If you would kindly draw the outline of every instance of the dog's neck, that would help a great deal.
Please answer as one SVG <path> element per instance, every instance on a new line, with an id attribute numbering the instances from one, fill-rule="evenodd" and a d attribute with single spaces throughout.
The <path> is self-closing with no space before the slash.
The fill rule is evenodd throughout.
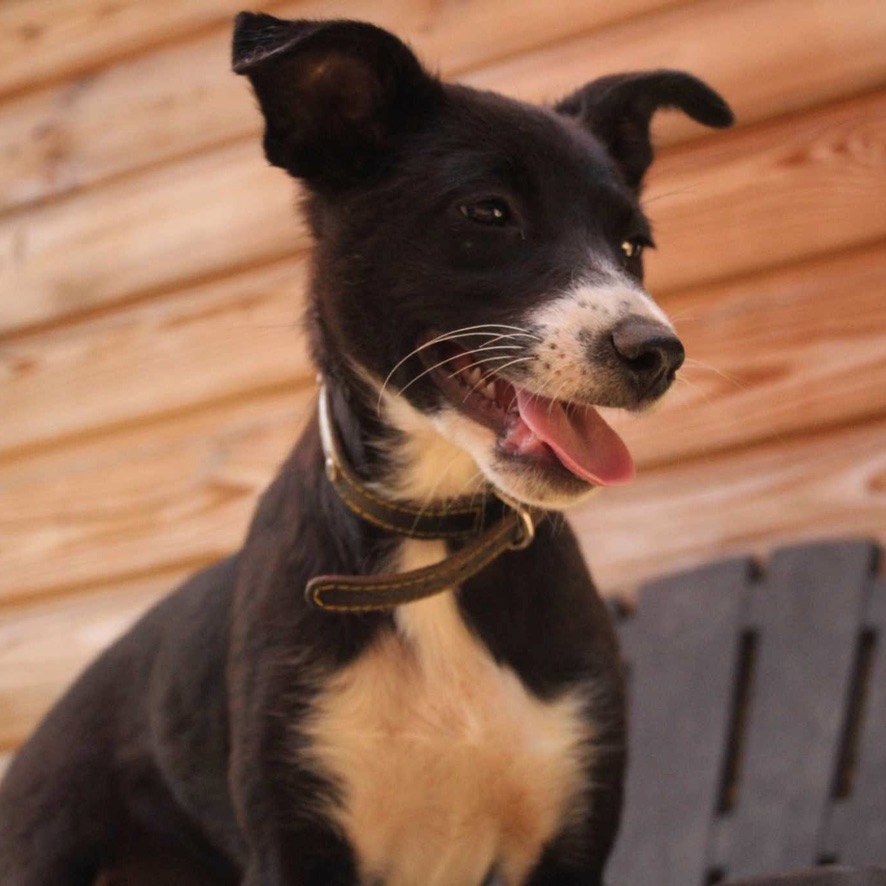
<path id="1" fill-rule="evenodd" d="M 347 383 L 327 378 L 331 416 L 348 462 L 357 475 L 377 494 L 389 500 L 408 502 L 419 508 L 480 494 L 489 486 L 470 454 L 446 438 L 435 428 L 433 421 L 399 396 L 385 393 L 380 397 L 371 385 L 362 381 Z"/>
<path id="2" fill-rule="evenodd" d="M 430 489 L 423 502 L 408 494 L 392 494 L 393 483 L 382 480 L 373 486 L 356 475 L 346 460 L 334 422 L 328 389 L 323 385 L 319 394 L 318 413 L 319 434 L 324 456 L 326 477 L 349 509 L 367 523 L 397 535 L 437 543 L 423 554 L 433 562 L 396 575 L 386 574 L 367 577 L 325 574 L 311 578 L 305 589 L 308 601 L 317 607 L 331 611 L 348 612 L 395 608 L 452 589 L 478 572 L 504 552 L 528 546 L 533 541 L 538 514 L 498 495 L 488 495 L 488 487 L 483 488 L 482 494 L 448 500 L 436 490 L 447 487 L 446 470 L 439 475 L 441 481 L 421 488 L 414 480 L 424 483 L 429 459 L 439 456 L 439 443 L 433 435 L 407 433 L 399 426 L 394 436 L 397 444 L 386 444 L 381 463 L 384 477 L 398 477 L 408 470 L 417 471 L 409 478 L 410 490 Z M 444 541 L 465 541 L 461 549 L 447 557 Z M 390 467 L 391 451 L 395 456 L 395 470 Z M 405 450 L 403 440 L 410 441 Z"/>
<path id="3" fill-rule="evenodd" d="M 397 431 L 387 445 L 389 460 L 389 470 L 384 482 L 388 493 L 393 497 L 414 502 L 421 505 L 477 495 L 489 486 L 471 455 L 441 434 L 431 420 L 401 397 L 387 396 L 382 398 L 382 411 L 386 423 Z"/>

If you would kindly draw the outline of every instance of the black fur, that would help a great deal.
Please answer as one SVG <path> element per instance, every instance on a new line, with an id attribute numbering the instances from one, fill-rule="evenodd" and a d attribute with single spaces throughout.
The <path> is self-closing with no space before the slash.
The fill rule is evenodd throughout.
<path id="1" fill-rule="evenodd" d="M 330 387 L 335 420 L 350 462 L 365 477 L 381 478 L 396 470 L 381 444 L 397 435 L 373 410 L 374 395 L 354 365 L 384 378 L 428 331 L 512 320 L 566 286 L 590 252 L 620 263 L 639 280 L 643 265 L 618 251 L 625 240 L 649 241 L 650 231 L 636 198 L 651 155 L 648 121 L 658 106 L 676 106 L 708 125 L 727 125 L 732 116 L 718 95 L 689 75 L 669 71 L 596 80 L 550 110 L 441 82 L 424 71 L 407 46 L 381 29 L 355 22 L 292 22 L 243 13 L 237 18 L 233 68 L 250 78 L 264 115 L 266 157 L 307 185 L 306 210 L 316 242 L 308 321 L 313 354 Z M 337 795 L 338 787 L 299 765 L 299 724 L 327 674 L 358 658 L 379 633 L 393 629 L 389 614 L 335 615 L 310 609 L 301 595 L 308 578 L 321 573 L 367 573 L 383 569 L 398 541 L 352 516 L 326 481 L 316 424 L 312 422 L 261 502 L 240 553 L 194 577 L 147 615 L 83 674 L 16 757 L 0 791 L 0 882 L 5 886 L 88 886 L 101 871 L 115 883 L 241 884 L 245 886 L 357 886 L 357 860 L 345 837 L 315 811 L 320 801 Z M 543 524 L 532 547 L 503 556 L 464 586 L 459 598 L 462 615 L 496 660 L 513 668 L 529 690 L 544 700 L 580 683 L 596 687 L 587 714 L 596 723 L 600 749 L 586 775 L 587 815 L 580 829 L 551 839 L 528 882 L 533 886 L 599 883 L 619 818 L 624 750 L 622 682 L 613 630 L 568 527 L 556 521 Z M 506 200 L 514 213 L 502 225 L 480 226 L 462 211 L 491 196 Z M 442 393 L 427 376 L 403 393 L 421 411 L 441 409 Z M 392 374 L 393 389 L 404 387 L 422 368 L 414 357 Z"/>

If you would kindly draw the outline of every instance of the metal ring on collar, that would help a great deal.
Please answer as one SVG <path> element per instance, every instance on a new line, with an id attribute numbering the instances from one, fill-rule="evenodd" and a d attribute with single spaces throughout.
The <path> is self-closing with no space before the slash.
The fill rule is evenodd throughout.
<path id="1" fill-rule="evenodd" d="M 532 512 L 528 507 L 497 490 L 496 495 L 517 514 L 520 520 L 516 527 L 515 535 L 509 545 L 509 550 L 521 550 L 527 548 L 534 540 L 536 527 Z"/>
<path id="2" fill-rule="evenodd" d="M 526 509 L 518 506 L 515 510 L 520 519 L 520 523 L 517 524 L 517 532 L 509 547 L 512 550 L 521 550 L 526 548 L 533 542 L 535 535 L 535 525 L 531 513 Z"/>

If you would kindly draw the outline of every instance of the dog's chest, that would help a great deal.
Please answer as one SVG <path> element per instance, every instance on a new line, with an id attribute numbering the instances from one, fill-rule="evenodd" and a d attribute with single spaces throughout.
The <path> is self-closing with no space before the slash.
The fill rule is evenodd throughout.
<path id="1" fill-rule="evenodd" d="M 479 886 L 494 869 L 500 883 L 516 886 L 525 880 L 544 844 L 578 812 L 577 793 L 581 790 L 590 737 L 577 693 L 544 703 L 529 693 L 512 670 L 498 665 L 464 623 L 452 594 L 446 593 L 399 609 L 396 630 L 384 636 L 358 660 L 332 678 L 317 702 L 309 727 L 314 763 L 343 786 L 343 803 L 333 813 L 356 850 L 363 883 L 390 886 Z M 403 568 L 414 568 L 442 558 L 440 542 L 409 542 L 405 546 Z"/>

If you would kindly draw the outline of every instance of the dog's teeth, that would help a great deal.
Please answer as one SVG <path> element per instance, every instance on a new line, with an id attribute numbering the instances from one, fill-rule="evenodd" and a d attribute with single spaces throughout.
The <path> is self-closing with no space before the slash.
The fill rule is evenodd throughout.
<path id="1" fill-rule="evenodd" d="M 466 380 L 469 385 L 476 386 L 481 383 L 481 369 L 477 366 L 472 366 L 470 370 L 466 374 Z"/>
<path id="2" fill-rule="evenodd" d="M 483 391 L 483 395 L 487 398 L 491 400 L 495 400 L 496 394 L 495 382 L 489 382 L 484 386 Z"/>

